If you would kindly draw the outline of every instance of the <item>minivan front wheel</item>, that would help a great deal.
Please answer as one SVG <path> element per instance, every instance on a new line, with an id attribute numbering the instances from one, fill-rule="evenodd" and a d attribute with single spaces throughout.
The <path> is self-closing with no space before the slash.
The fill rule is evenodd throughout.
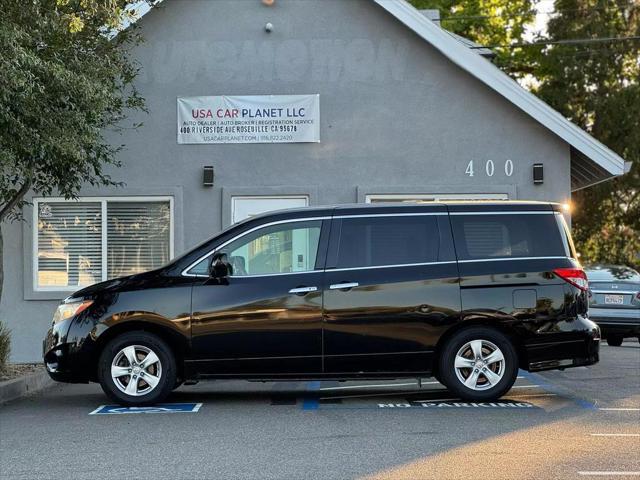
<path id="1" fill-rule="evenodd" d="M 453 393 L 466 400 L 477 401 L 495 400 L 505 394 L 513 385 L 517 377 L 518 364 L 517 355 L 513 346 L 507 337 L 500 332 L 487 327 L 472 327 L 459 331 L 451 337 L 442 350 L 439 360 L 439 373 L 445 386 Z"/>
<path id="2" fill-rule="evenodd" d="M 176 363 L 170 348 L 162 339 L 148 332 L 140 331 L 124 333 L 111 340 L 105 347 L 99 359 L 98 372 L 99 380 L 104 392 L 113 400 L 123 405 L 136 406 L 153 404 L 163 401 L 172 390 L 176 383 Z"/>

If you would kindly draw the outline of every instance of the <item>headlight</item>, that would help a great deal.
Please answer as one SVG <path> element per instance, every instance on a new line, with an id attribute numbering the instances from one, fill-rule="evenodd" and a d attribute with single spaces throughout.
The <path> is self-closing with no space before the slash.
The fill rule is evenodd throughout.
<path id="1" fill-rule="evenodd" d="M 64 303 L 58 306 L 55 312 L 53 319 L 53 323 L 55 324 L 65 320 L 79 314 L 87 308 L 93 303 L 93 300 L 86 300 L 84 301 L 80 301 L 68 303 Z"/>

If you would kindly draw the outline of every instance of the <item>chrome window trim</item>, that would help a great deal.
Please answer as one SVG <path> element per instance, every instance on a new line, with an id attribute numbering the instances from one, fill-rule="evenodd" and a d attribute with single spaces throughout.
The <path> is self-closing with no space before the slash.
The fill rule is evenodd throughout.
<path id="1" fill-rule="evenodd" d="M 220 249 L 236 240 L 253 232 L 270 226 L 282 224 L 303 222 L 308 221 L 319 221 L 331 219 L 331 216 L 322 216 L 320 217 L 310 217 L 281 220 L 259 225 L 237 235 L 213 249 L 190 264 L 189 266 L 182 270 L 181 275 L 189 277 L 199 277 L 204 278 L 209 277 L 206 275 L 189 273 L 189 271 L 201 262 L 212 255 Z M 289 272 L 269 274 L 250 275 L 242 276 L 241 278 L 260 276 L 286 275 L 300 273 L 308 273 L 321 270 L 314 269 L 312 270 L 301 272 Z"/>
<path id="2" fill-rule="evenodd" d="M 457 216 L 462 215 L 519 215 L 523 214 L 530 215 L 540 214 L 549 215 L 555 214 L 556 212 L 552 210 L 546 211 L 519 211 L 515 210 L 513 211 L 493 211 L 471 212 L 451 212 L 448 214 Z"/>
<path id="3" fill-rule="evenodd" d="M 476 259 L 464 260 L 458 260 L 458 263 L 469 263 L 480 262 L 497 261 L 536 260 L 559 259 L 571 259 L 570 257 L 564 256 L 540 256 L 538 257 L 511 257 L 489 258 Z"/>
<path id="4" fill-rule="evenodd" d="M 554 211 L 499 211 L 497 212 L 425 212 L 378 214 L 357 214 L 295 218 L 270 222 L 252 228 L 233 237 L 200 257 L 182 270 L 181 276 L 199 278 L 206 278 L 208 275 L 189 273 L 189 271 L 202 261 L 214 254 L 220 249 L 234 241 L 257 230 L 280 224 L 337 219 L 377 217 L 416 216 L 473 215 L 554 214 L 559 213 Z M 468 263 L 494 261 L 553 259 L 573 259 L 569 256 L 547 256 L 545 257 L 510 257 L 444 261 L 403 264 L 381 265 L 357 267 L 335 268 L 323 270 L 315 269 L 306 271 L 238 276 L 231 275 L 230 278 L 266 277 L 329 271 L 331 272 L 369 269 L 376 268 L 392 268 L 459 263 Z"/>
<path id="5" fill-rule="evenodd" d="M 325 270 L 327 272 L 352 271 L 357 270 L 378 269 L 383 268 L 399 268 L 403 267 L 426 266 L 432 265 L 451 264 L 455 264 L 457 261 L 438 261 L 436 262 L 427 262 L 404 264 L 376 265 L 372 266 L 353 267 L 337 268 L 330 268 Z"/>
<path id="6" fill-rule="evenodd" d="M 387 217 L 397 217 L 420 216 L 443 216 L 449 214 L 446 212 L 418 212 L 416 213 L 401 213 L 379 214 L 359 214 L 337 215 L 333 216 L 334 219 L 357 218 L 364 218 Z"/>

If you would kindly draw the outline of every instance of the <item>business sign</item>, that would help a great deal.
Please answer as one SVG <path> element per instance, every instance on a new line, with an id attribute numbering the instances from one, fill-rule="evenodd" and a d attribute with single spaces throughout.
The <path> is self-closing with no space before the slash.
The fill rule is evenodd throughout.
<path id="1" fill-rule="evenodd" d="M 320 142 L 319 109 L 319 95 L 222 96 L 177 97 L 177 140 L 179 144 L 284 143 Z"/>

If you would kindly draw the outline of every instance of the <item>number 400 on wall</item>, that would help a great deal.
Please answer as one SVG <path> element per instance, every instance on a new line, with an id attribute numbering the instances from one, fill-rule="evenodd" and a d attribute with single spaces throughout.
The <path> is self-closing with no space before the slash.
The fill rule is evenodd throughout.
<path id="1" fill-rule="evenodd" d="M 490 177 L 494 176 L 496 167 L 494 160 L 487 160 L 484 164 L 484 171 L 486 175 Z M 507 177 L 511 177 L 513 174 L 514 167 L 513 163 L 511 159 L 507 159 L 504 163 L 504 172 Z M 474 161 L 470 160 L 466 168 L 465 173 L 470 177 L 474 177 Z"/>

